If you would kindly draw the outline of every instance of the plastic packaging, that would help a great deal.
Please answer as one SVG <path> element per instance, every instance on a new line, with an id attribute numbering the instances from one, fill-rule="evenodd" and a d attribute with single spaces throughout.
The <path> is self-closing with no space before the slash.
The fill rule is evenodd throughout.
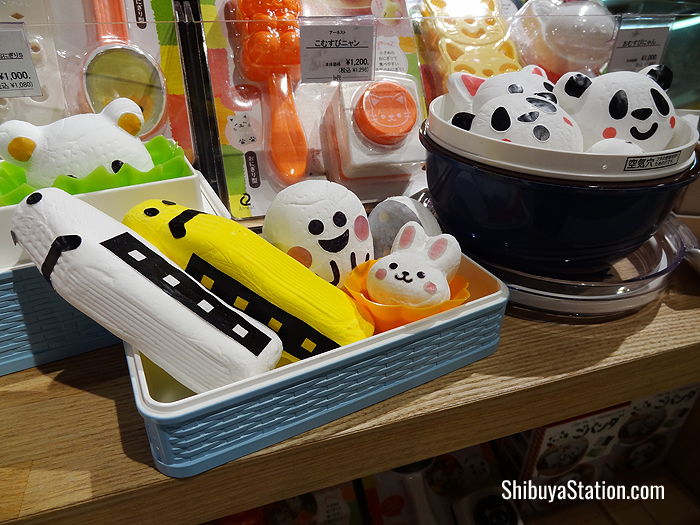
<path id="1" fill-rule="evenodd" d="M 234 19 L 241 22 L 235 25 L 235 33 L 240 41 L 237 45 L 239 50 L 238 60 L 243 74 L 247 79 L 265 86 L 269 106 L 268 135 L 271 158 L 277 174 L 287 184 L 296 182 L 306 174 L 308 148 L 304 131 L 298 116 L 293 95 L 293 87 L 299 76 L 300 52 L 298 15 L 302 12 L 299 0 L 265 1 L 237 0 Z"/>
<path id="2" fill-rule="evenodd" d="M 324 120 L 324 129 L 321 135 L 324 147 L 324 158 L 330 179 L 339 182 L 360 178 L 385 178 L 408 177 L 424 160 L 425 153 L 418 139 L 417 131 L 420 124 L 419 93 L 414 79 L 411 75 L 389 72 L 376 72 L 374 82 L 347 82 L 337 83 Z"/>
<path id="3" fill-rule="evenodd" d="M 605 6 L 597 1 L 582 0 L 570 2 L 559 0 L 528 0 L 517 13 L 510 28 L 510 37 L 516 45 L 523 61 L 528 64 L 537 64 L 545 69 L 551 81 L 555 82 L 560 76 L 569 71 L 577 71 L 591 75 L 598 75 L 610 57 L 616 29 L 616 21 Z"/>
<path id="4" fill-rule="evenodd" d="M 508 26 L 505 19 L 501 16 L 501 8 L 496 0 L 479 0 L 472 2 L 465 2 L 461 0 L 426 0 L 422 3 L 421 14 L 425 17 L 420 20 L 420 48 L 428 102 L 447 91 L 446 82 L 449 75 L 455 72 L 466 72 L 487 78 L 498 74 L 520 70 L 521 64 L 515 46 L 507 36 Z"/>
<path id="5" fill-rule="evenodd" d="M 426 114 L 415 36 L 404 2 L 395 0 L 349 1 L 300 0 L 299 22 L 272 12 L 274 20 L 263 21 L 259 13 L 244 12 L 231 1 L 218 0 L 206 3 L 200 2 L 209 72 L 214 96 L 213 107 L 216 118 L 232 213 L 237 220 L 263 217 L 277 193 L 294 182 L 319 178 L 341 183 L 356 194 L 364 204 L 376 203 L 390 196 L 415 194 L 426 186 L 423 168 L 425 154 L 417 139 L 417 130 Z M 301 35 L 308 27 L 311 35 L 321 25 L 340 32 L 353 25 L 371 27 L 375 34 L 373 59 L 362 56 L 369 62 L 361 74 L 369 76 L 365 82 L 346 78 L 341 82 L 332 81 L 325 68 L 345 68 L 345 61 L 356 56 L 349 51 L 345 60 L 313 65 L 320 58 L 312 53 L 300 53 L 301 41 L 289 35 Z M 300 126 L 284 126 L 278 111 L 269 104 L 268 76 L 287 76 L 284 107 L 291 108 L 291 99 Z M 272 141 L 275 125 L 294 149 L 278 155 Z M 306 161 L 304 173 L 295 167 L 295 176 L 283 176 L 282 163 L 301 165 L 302 156 Z M 249 53 L 244 43 L 246 38 L 266 39 L 266 46 L 250 46 Z M 392 130 L 397 110 L 404 114 L 403 121 L 396 131 Z M 326 81 L 306 77 L 320 67 Z M 349 16 L 370 15 L 376 16 L 353 21 Z M 304 60 L 304 77 L 299 62 Z"/>
<path id="6" fill-rule="evenodd" d="M 140 105 L 144 114 L 144 125 L 140 135 L 148 136 L 160 127 L 166 111 L 166 95 L 165 79 L 159 66 L 151 56 L 138 47 L 130 43 L 125 4 L 120 0 L 92 0 L 91 4 L 94 18 L 97 23 L 95 27 L 97 45 L 85 58 L 83 69 L 83 89 L 86 100 L 92 112 L 100 112 L 112 99 L 125 97 L 130 98 Z"/>

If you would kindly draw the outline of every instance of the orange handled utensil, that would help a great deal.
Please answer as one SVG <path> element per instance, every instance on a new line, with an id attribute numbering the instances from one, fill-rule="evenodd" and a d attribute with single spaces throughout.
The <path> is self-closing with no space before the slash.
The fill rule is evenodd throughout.
<path id="1" fill-rule="evenodd" d="M 292 83 L 298 79 L 300 67 L 300 42 L 298 18 L 301 8 L 299 0 L 238 0 L 236 13 L 241 49 L 239 57 L 242 72 L 250 80 L 266 84 L 270 107 L 269 142 L 272 161 L 281 178 L 288 184 L 296 182 L 306 173 L 308 149 L 306 137 L 295 107 Z"/>
<path id="2" fill-rule="evenodd" d="M 91 111 L 99 112 L 110 102 L 116 98 L 123 97 L 132 99 L 142 108 L 145 122 L 138 135 L 144 136 L 156 131 L 162 123 L 166 108 L 166 93 L 165 80 L 159 67 L 152 57 L 129 42 L 128 28 L 123 0 L 91 0 L 95 22 L 97 46 L 86 58 L 83 67 L 83 92 Z"/>
<path id="3" fill-rule="evenodd" d="M 127 18 L 124 3 L 120 1 L 95 1 L 92 3 L 96 27 L 96 35 L 100 44 L 121 43 L 127 43 L 129 38 L 127 24 L 125 23 Z"/>

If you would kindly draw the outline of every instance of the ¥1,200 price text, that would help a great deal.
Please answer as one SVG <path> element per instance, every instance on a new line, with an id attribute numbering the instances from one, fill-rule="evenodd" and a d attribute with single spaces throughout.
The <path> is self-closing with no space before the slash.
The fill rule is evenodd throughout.
<path id="1" fill-rule="evenodd" d="M 345 65 L 348 66 L 368 66 L 368 59 L 366 58 L 351 58 L 345 60 Z"/>

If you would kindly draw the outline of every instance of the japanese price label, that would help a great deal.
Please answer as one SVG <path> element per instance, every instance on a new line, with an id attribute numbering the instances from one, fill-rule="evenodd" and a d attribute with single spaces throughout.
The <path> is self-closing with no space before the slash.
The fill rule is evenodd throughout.
<path id="1" fill-rule="evenodd" d="M 22 23 L 0 23 L 0 97 L 42 96 L 41 89 Z"/>
<path id="2" fill-rule="evenodd" d="M 621 27 L 618 31 L 612 55 L 608 65 L 608 71 L 617 71 L 622 70 L 637 71 L 649 65 L 661 63 L 669 31 L 669 26 L 635 27 L 625 28 Z"/>
<path id="3" fill-rule="evenodd" d="M 371 20 L 364 24 L 344 25 L 333 23 L 320 23 L 315 20 L 300 18 L 301 70 L 301 82 L 320 83 L 335 81 L 369 81 L 374 79 L 375 41 L 375 25 Z"/>

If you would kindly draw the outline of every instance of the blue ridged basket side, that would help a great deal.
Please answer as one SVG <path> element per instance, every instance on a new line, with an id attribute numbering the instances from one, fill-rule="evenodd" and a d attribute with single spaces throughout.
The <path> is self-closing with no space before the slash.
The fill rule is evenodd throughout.
<path id="1" fill-rule="evenodd" d="M 70 305 L 58 295 L 44 279 L 35 267 L 31 266 L 0 273 L 0 376 L 118 343 L 119 339 Z"/>
<path id="2" fill-rule="evenodd" d="M 141 409 L 157 468 L 168 476 L 185 477 L 197 474 L 383 400 L 490 355 L 497 348 L 506 302 L 506 298 L 481 310 L 452 319 L 446 323 L 360 351 L 350 352 L 345 356 L 299 374 L 289 376 L 271 385 L 208 405 L 176 417 L 149 416 Z"/>

